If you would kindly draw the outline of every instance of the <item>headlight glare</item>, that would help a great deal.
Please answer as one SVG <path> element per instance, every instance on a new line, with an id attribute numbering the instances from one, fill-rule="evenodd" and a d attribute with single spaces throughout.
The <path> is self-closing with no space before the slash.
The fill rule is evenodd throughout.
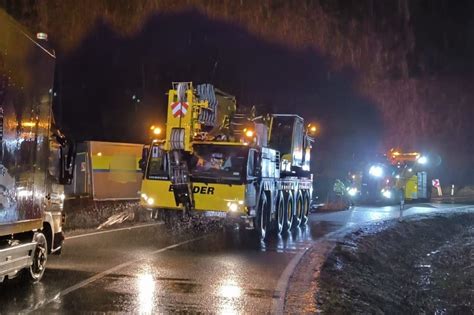
<path id="1" fill-rule="evenodd" d="M 380 166 L 379 166 L 373 165 L 375 166 L 371 166 L 369 170 L 369 174 L 375 177 L 382 177 L 383 175 L 383 168 Z"/>

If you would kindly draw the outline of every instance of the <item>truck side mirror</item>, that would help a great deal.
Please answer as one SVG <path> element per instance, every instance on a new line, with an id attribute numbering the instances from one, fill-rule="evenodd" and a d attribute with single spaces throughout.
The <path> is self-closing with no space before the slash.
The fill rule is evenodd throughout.
<path id="1" fill-rule="evenodd" d="M 60 156 L 59 161 L 60 165 L 59 170 L 60 170 L 58 182 L 62 185 L 69 185 L 72 183 L 75 163 L 76 152 L 76 148 L 74 143 L 63 138 L 60 142 Z"/>
<path id="2" fill-rule="evenodd" d="M 149 152 L 150 148 L 148 145 L 145 145 L 142 149 L 142 156 L 138 163 L 139 163 L 139 168 L 141 169 L 142 173 L 145 173 L 146 169 L 146 168 L 148 157 Z"/>
<path id="3" fill-rule="evenodd" d="M 261 174 L 261 165 L 258 152 L 254 149 L 250 149 L 249 154 L 247 168 L 247 177 L 259 177 Z"/>
<path id="4" fill-rule="evenodd" d="M 260 156 L 258 152 L 255 152 L 254 167 L 254 176 L 256 177 L 260 177 L 261 175 L 262 170 L 261 165 L 261 161 Z"/>
<path id="5" fill-rule="evenodd" d="M 3 141 L 3 136 L 4 116 L 4 112 L 3 107 L 0 107 L 0 142 Z M 2 92 L 0 89 L 0 104 L 2 104 L 2 98 L 1 100 L 2 94 L 1 96 Z M 1 81 L 0 83 L 1 85 Z"/>

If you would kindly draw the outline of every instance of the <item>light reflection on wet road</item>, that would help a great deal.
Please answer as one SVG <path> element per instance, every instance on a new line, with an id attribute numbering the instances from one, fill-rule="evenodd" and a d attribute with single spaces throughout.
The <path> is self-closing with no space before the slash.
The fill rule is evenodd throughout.
<path id="1" fill-rule="evenodd" d="M 21 311 L 35 311 L 43 313 L 96 312 L 155 313 L 165 313 L 173 311 L 205 312 L 226 314 L 249 313 L 269 313 L 272 303 L 282 292 L 275 292 L 280 276 L 291 259 L 320 238 L 343 227 L 356 226 L 364 222 L 398 217 L 398 207 L 357 207 L 348 211 L 312 214 L 306 227 L 297 229 L 285 236 L 274 237 L 264 242 L 256 241 L 248 232 L 227 230 L 171 248 L 167 247 L 194 237 L 189 235 L 172 236 L 160 225 L 96 235 L 68 240 L 61 257 L 50 256 L 48 269 L 42 282 L 33 286 L 25 286 L 14 279 L 0 286 L 0 313 L 15 313 Z M 405 215 L 443 210 L 454 205 L 420 204 L 406 207 Z M 106 271 L 124 263 L 124 265 L 111 271 Z M 62 292 L 58 299 L 53 298 Z"/>

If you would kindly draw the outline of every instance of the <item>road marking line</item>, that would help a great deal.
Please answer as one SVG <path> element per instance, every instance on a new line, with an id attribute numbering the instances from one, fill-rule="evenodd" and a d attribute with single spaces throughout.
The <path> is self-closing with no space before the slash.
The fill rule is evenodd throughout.
<path id="1" fill-rule="evenodd" d="M 108 275 L 118 271 L 124 268 L 142 261 L 149 259 L 149 257 L 145 258 L 142 258 L 129 261 L 116 266 L 95 275 L 76 284 L 65 289 L 60 291 L 51 298 L 43 300 L 39 302 L 31 308 L 24 310 L 19 313 L 24 314 L 28 314 L 34 312 L 56 300 L 68 294 L 92 283 Z M 197 237 L 192 239 L 177 243 L 163 248 L 150 252 L 150 256 L 158 254 L 171 249 L 206 238 L 208 235 Z"/>
<path id="2" fill-rule="evenodd" d="M 153 226 L 161 225 L 164 223 L 149 223 L 151 224 L 146 224 L 128 227 L 114 229 L 101 231 L 88 233 L 71 236 L 64 238 L 67 240 L 85 237 L 101 234 L 109 233 L 114 232 L 126 230 L 130 230 L 140 228 L 148 227 Z"/>

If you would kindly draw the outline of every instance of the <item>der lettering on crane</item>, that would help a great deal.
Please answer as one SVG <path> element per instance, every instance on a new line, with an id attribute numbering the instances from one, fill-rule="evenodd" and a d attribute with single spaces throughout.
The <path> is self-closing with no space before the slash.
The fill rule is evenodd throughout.
<path id="1" fill-rule="evenodd" d="M 202 186 L 193 186 L 193 193 L 196 194 L 202 194 L 213 195 L 214 193 L 214 187 Z M 172 186 L 171 184 L 169 187 L 169 192 L 171 192 L 173 191 Z"/>

